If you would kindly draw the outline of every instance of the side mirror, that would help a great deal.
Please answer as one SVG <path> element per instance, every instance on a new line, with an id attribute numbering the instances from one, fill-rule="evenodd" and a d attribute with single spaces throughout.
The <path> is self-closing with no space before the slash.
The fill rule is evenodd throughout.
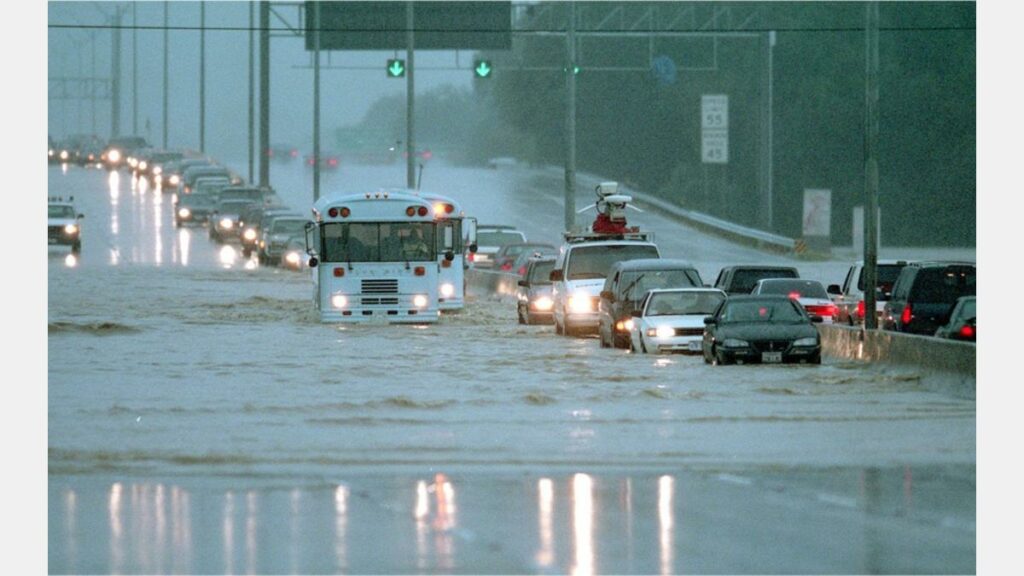
<path id="1" fill-rule="evenodd" d="M 600 293 L 600 297 L 614 303 L 615 299 L 614 293 L 608 290 L 602 290 Z"/>
<path id="2" fill-rule="evenodd" d="M 638 318 L 642 317 L 643 310 L 639 309 L 635 309 L 631 311 L 631 316 L 634 317 Z"/>
<path id="3" fill-rule="evenodd" d="M 80 213 L 76 215 L 78 219 L 82 219 L 86 216 L 84 214 Z"/>
<path id="4" fill-rule="evenodd" d="M 526 288 L 529 288 L 530 285 L 528 281 L 524 279 L 520 279 L 517 283 L 518 286 Z"/>
<path id="5" fill-rule="evenodd" d="M 838 284 L 830 284 L 827 289 L 828 294 L 841 295 L 842 293 L 841 289 Z"/>
<path id="6" fill-rule="evenodd" d="M 705 325 L 713 325 L 715 324 L 715 320 L 713 316 L 706 316 L 703 321 Z"/>
<path id="7" fill-rule="evenodd" d="M 558 282 L 563 281 L 563 273 L 561 269 L 558 269 L 550 271 L 549 278 L 551 282 Z"/>
<path id="8" fill-rule="evenodd" d="M 447 254 L 451 254 L 453 250 L 454 242 L 453 233 L 453 229 L 450 225 L 444 227 L 443 246 Z M 446 256 L 448 260 L 452 260 Z"/>
<path id="9" fill-rule="evenodd" d="M 454 255 L 453 251 L 449 249 L 445 254 L 444 256 L 445 260 L 449 261 L 453 261 L 455 256 Z"/>
<path id="10" fill-rule="evenodd" d="M 318 259 L 314 256 L 310 256 L 309 260 L 308 261 L 308 266 L 311 268 L 315 268 L 317 267 L 319 262 Z"/>
<path id="11" fill-rule="evenodd" d="M 823 321 L 823 317 L 819 315 L 812 315 L 810 316 L 812 323 L 822 323 Z"/>

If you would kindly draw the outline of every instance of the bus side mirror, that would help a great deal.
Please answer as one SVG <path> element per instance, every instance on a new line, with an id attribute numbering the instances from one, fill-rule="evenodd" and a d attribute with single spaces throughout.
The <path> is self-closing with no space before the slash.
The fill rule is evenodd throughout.
<path id="1" fill-rule="evenodd" d="M 563 281 L 563 273 L 561 269 L 558 269 L 550 271 L 549 278 L 552 282 L 558 282 Z"/>
<path id="2" fill-rule="evenodd" d="M 317 267 L 319 262 L 316 256 L 310 256 L 309 260 L 308 261 L 308 266 L 311 268 L 315 268 Z"/>
<path id="3" fill-rule="evenodd" d="M 444 231 L 443 243 L 445 254 L 444 256 L 447 261 L 452 261 L 454 258 L 454 232 L 452 226 L 445 226 Z"/>
<path id="4" fill-rule="evenodd" d="M 469 245 L 469 251 L 472 253 L 476 253 L 478 249 L 478 245 L 474 242 Z"/>
<path id="5" fill-rule="evenodd" d="M 80 213 L 76 215 L 78 219 L 82 219 L 86 216 L 84 214 Z"/>
<path id="6" fill-rule="evenodd" d="M 445 254 L 444 257 L 446 261 L 453 261 L 455 256 L 453 251 L 449 249 Z"/>

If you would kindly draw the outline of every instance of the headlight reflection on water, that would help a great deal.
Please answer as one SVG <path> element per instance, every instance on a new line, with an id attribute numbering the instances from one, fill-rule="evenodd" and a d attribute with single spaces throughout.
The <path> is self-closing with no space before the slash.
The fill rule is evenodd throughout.
<path id="1" fill-rule="evenodd" d="M 224 267 L 228 268 L 234 265 L 238 256 L 236 251 L 233 246 L 226 245 L 221 248 L 219 255 L 220 261 Z"/>

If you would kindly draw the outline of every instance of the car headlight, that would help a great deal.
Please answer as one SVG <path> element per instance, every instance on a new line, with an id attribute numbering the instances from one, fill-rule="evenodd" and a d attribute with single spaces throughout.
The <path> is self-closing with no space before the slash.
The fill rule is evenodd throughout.
<path id="1" fill-rule="evenodd" d="M 722 341 L 722 345 L 725 347 L 734 348 L 738 348 L 749 347 L 749 342 L 743 340 L 732 338 L 727 338 Z"/>
<path id="2" fill-rule="evenodd" d="M 54 150 L 50 149 L 48 151 L 48 156 L 54 156 L 55 153 Z"/>
<path id="3" fill-rule="evenodd" d="M 231 219 L 227 218 L 222 218 L 219 223 L 222 228 L 227 229 L 231 229 L 233 226 L 233 222 Z"/>
<path id="4" fill-rule="evenodd" d="M 169 179 L 169 184 L 173 186 L 177 186 L 180 182 L 180 176 L 176 174 L 172 175 Z"/>
<path id="5" fill-rule="evenodd" d="M 153 168 L 152 173 L 156 176 L 158 176 L 162 174 L 162 168 L 161 166 L 157 166 Z"/>
<path id="6" fill-rule="evenodd" d="M 675 336 L 675 329 L 669 326 L 661 325 L 663 326 L 658 326 L 655 330 L 655 335 L 657 338 L 664 339 L 671 338 Z"/>
<path id="7" fill-rule="evenodd" d="M 533 301 L 533 307 L 538 310 L 545 311 L 551 310 L 553 306 L 553 302 L 551 298 L 547 296 L 542 296 Z"/>
<path id="8" fill-rule="evenodd" d="M 140 161 L 138 164 L 138 169 L 141 170 L 146 170 L 148 166 L 147 162 L 145 161 Z"/>
<path id="9" fill-rule="evenodd" d="M 572 295 L 569 300 L 569 307 L 571 312 L 576 313 L 584 313 L 592 311 L 593 305 L 592 297 L 587 292 L 577 292 Z"/>
<path id="10" fill-rule="evenodd" d="M 412 301 L 414 306 L 418 308 L 423 308 L 427 306 L 428 301 L 427 296 L 423 295 L 415 295 Z"/>
<path id="11" fill-rule="evenodd" d="M 179 218 L 189 218 L 191 215 L 190 209 L 186 208 L 181 208 L 178 212 Z"/>
<path id="12" fill-rule="evenodd" d="M 818 346 L 818 339 L 815 337 L 807 337 L 795 340 L 793 344 L 794 346 L 809 347 Z"/>
<path id="13" fill-rule="evenodd" d="M 300 257 L 298 252 L 292 251 L 286 254 L 285 258 L 286 262 L 292 265 L 298 265 L 300 261 Z"/>
<path id="14" fill-rule="evenodd" d="M 77 233 L 78 231 L 78 226 L 74 224 L 67 224 L 64 228 L 65 233 L 69 235 L 73 235 Z"/>
<path id="15" fill-rule="evenodd" d="M 445 283 L 440 286 L 440 293 L 442 297 L 448 298 L 454 295 L 454 286 L 450 283 Z"/>
<path id="16" fill-rule="evenodd" d="M 250 241 L 254 241 L 257 235 L 254 229 L 248 228 L 243 233 L 243 238 Z"/>
<path id="17" fill-rule="evenodd" d="M 347 306 L 347 296 L 340 294 L 336 294 L 331 297 L 331 302 L 332 306 L 339 309 L 343 308 Z"/>
<path id="18" fill-rule="evenodd" d="M 68 152 L 66 150 L 62 150 L 60 153 L 60 156 L 61 160 L 67 160 L 69 156 Z"/>

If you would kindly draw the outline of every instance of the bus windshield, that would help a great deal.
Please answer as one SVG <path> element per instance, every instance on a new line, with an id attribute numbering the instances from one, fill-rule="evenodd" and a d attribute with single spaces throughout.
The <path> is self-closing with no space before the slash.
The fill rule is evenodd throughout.
<path id="1" fill-rule="evenodd" d="M 322 225 L 322 247 L 321 254 L 323 262 L 393 262 L 428 261 L 436 259 L 434 232 L 434 223 L 427 222 L 395 223 L 391 222 L 381 223 L 372 222 L 356 223 L 329 222 Z"/>

